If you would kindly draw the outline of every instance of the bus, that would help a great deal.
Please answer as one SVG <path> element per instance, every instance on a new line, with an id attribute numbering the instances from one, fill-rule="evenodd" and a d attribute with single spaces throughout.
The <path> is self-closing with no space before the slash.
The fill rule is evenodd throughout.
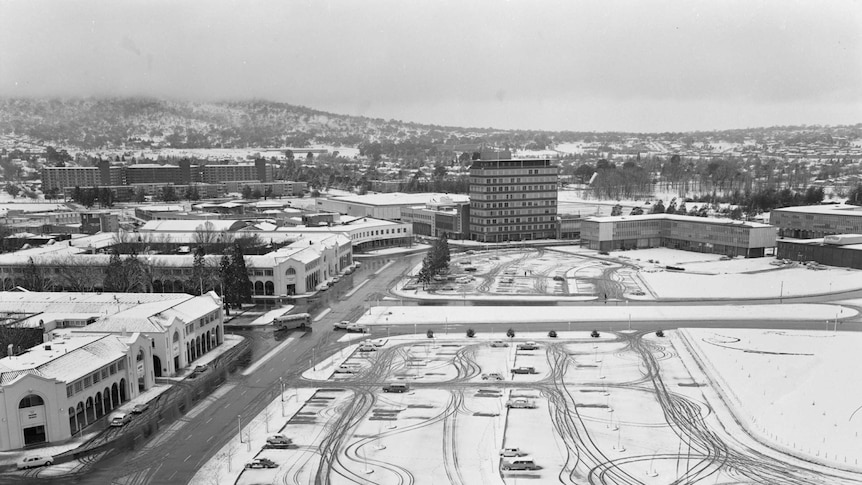
<path id="1" fill-rule="evenodd" d="M 310 327 L 312 323 L 310 313 L 298 313 L 296 314 L 291 314 L 279 316 L 273 320 L 273 324 L 277 326 L 279 330 L 286 330 L 298 328 L 305 329 Z"/>

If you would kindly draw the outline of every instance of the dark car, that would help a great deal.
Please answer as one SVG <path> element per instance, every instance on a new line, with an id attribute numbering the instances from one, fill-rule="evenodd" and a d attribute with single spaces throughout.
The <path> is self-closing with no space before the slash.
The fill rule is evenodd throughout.
<path id="1" fill-rule="evenodd" d="M 278 464 L 271 460 L 266 458 L 259 458 L 245 464 L 245 468 L 249 469 L 256 468 L 277 468 Z"/>
<path id="2" fill-rule="evenodd" d="M 405 383 L 394 383 L 383 386 L 383 391 L 390 393 L 401 393 L 408 392 L 410 389 L 409 385 Z"/>
<path id="3" fill-rule="evenodd" d="M 534 367 L 528 366 L 520 366 L 522 367 L 513 368 L 512 371 L 513 374 L 535 374 L 537 373 Z"/>

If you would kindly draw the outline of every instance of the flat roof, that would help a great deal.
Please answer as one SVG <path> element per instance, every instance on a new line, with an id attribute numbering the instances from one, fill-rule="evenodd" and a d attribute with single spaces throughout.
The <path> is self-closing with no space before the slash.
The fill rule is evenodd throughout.
<path id="1" fill-rule="evenodd" d="M 797 206 L 774 209 L 775 212 L 788 212 L 827 215 L 837 215 L 862 216 L 862 206 L 842 204 L 825 204 L 821 205 Z"/>
<path id="2" fill-rule="evenodd" d="M 767 224 L 751 221 L 745 221 L 722 218 L 715 218 L 659 213 L 660 214 L 626 215 L 616 216 L 590 217 L 583 219 L 586 221 L 605 222 L 609 223 L 625 221 L 664 220 L 671 220 L 683 222 L 692 222 L 708 224 L 732 226 L 742 226 L 754 228 L 768 228 L 773 226 Z"/>
<path id="3" fill-rule="evenodd" d="M 465 194 L 425 193 L 405 193 L 395 192 L 393 193 L 385 193 L 361 195 L 355 195 L 332 197 L 329 200 L 373 206 L 383 206 L 398 205 L 396 206 L 425 204 L 434 199 L 440 200 L 443 197 L 447 197 L 455 203 L 460 202 L 469 202 L 469 196 Z"/>
<path id="4" fill-rule="evenodd" d="M 833 248 L 856 250 L 862 250 L 862 244 L 849 244 L 845 245 L 833 244 L 828 244 L 824 242 L 825 238 L 805 239 L 798 239 L 784 238 L 777 241 L 778 244 L 787 243 L 815 246 L 823 246 Z"/>

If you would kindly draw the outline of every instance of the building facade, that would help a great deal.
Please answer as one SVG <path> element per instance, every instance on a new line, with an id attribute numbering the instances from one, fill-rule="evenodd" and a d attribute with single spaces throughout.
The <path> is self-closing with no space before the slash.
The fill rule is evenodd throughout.
<path id="1" fill-rule="evenodd" d="M 731 256 L 763 257 L 768 249 L 775 247 L 777 229 L 769 225 L 752 222 L 667 214 L 647 214 L 649 215 L 630 216 L 592 217 L 583 220 L 581 224 L 581 246 L 600 251 L 662 247 Z"/>
<path id="2" fill-rule="evenodd" d="M 270 182 L 273 180 L 273 168 L 264 160 L 256 160 L 255 163 L 247 164 L 209 164 L 201 166 L 201 178 L 204 183 L 222 183 L 228 181 L 247 181 Z"/>
<path id="3" fill-rule="evenodd" d="M 802 239 L 822 238 L 830 235 L 843 234 L 862 234 L 862 206 L 835 204 L 837 205 L 822 205 L 789 207 L 773 210 L 770 214 L 770 223 L 778 228 L 778 236 Z"/>
<path id="4" fill-rule="evenodd" d="M 862 235 L 849 235 L 844 235 L 808 240 L 778 240 L 777 257 L 797 261 L 814 261 L 821 264 L 832 266 L 858 269 L 862 269 Z"/>
<path id="5" fill-rule="evenodd" d="M 472 240 L 487 242 L 519 241 L 556 238 L 557 232 L 557 191 L 559 167 L 550 159 L 475 159 L 470 169 L 470 200 L 469 235 Z"/>
<path id="6" fill-rule="evenodd" d="M 29 446 L 66 440 L 108 414 L 114 409 L 153 386 L 154 378 L 151 339 L 136 333 L 125 335 L 102 334 L 69 334 L 57 337 L 33 348 L 24 354 L 0 358 L 0 416 L 4 422 L 0 429 L 0 450 L 10 450 Z"/>

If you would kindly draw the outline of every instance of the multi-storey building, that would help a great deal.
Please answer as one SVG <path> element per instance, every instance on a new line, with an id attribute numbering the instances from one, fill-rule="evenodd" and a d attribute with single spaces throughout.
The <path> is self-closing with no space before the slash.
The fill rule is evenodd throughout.
<path id="1" fill-rule="evenodd" d="M 174 165 L 144 164 L 135 164 L 126 167 L 126 180 L 129 185 L 138 184 L 156 184 L 179 183 L 187 178 L 180 166 Z"/>
<path id="2" fill-rule="evenodd" d="M 202 180 L 205 183 L 220 183 L 228 181 L 248 181 L 271 182 L 273 179 L 273 168 L 264 160 L 258 159 L 255 163 L 237 164 L 209 164 L 201 166 Z"/>
<path id="3" fill-rule="evenodd" d="M 813 206 L 805 206 L 787 207 L 773 210 L 770 215 L 770 223 L 778 228 L 779 236 L 804 239 L 822 238 L 826 236 L 840 234 L 862 234 L 862 206 L 848 205 L 815 205 Z"/>
<path id="4" fill-rule="evenodd" d="M 418 235 L 437 237 L 444 235 L 453 239 L 469 239 L 469 202 L 455 202 L 447 196 L 433 199 L 423 206 L 401 208 L 401 221 L 413 224 L 413 234 Z"/>
<path id="5" fill-rule="evenodd" d="M 53 189 L 62 190 L 67 187 L 93 187 L 101 184 L 102 179 L 99 167 L 43 167 L 41 176 L 42 182 L 42 190 L 46 193 Z"/>
<path id="6" fill-rule="evenodd" d="M 581 245 L 590 249 L 603 251 L 657 247 L 662 247 L 708 253 L 714 253 L 732 256 L 759 257 L 764 256 L 766 248 L 774 248 L 776 244 L 776 228 L 766 224 L 752 222 L 667 214 L 648 214 L 650 215 L 630 216 L 592 217 L 584 220 L 581 225 Z"/>
<path id="7" fill-rule="evenodd" d="M 484 159 L 474 160 L 470 170 L 470 200 L 469 233 L 472 240 L 487 242 L 517 241 L 555 238 L 557 226 L 557 188 L 559 167 L 550 159 Z"/>

